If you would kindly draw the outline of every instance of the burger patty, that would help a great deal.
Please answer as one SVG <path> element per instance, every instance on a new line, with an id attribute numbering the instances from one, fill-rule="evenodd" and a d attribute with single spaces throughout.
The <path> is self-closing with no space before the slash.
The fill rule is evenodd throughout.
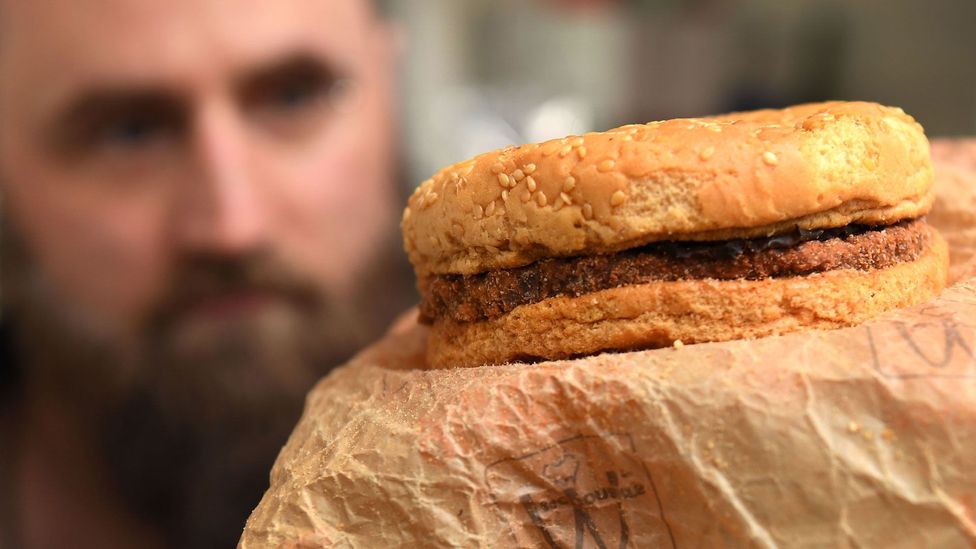
<path id="1" fill-rule="evenodd" d="M 925 220 L 915 219 L 880 227 L 853 225 L 832 229 L 807 231 L 801 230 L 768 238 L 714 242 L 660 242 L 611 254 L 545 259 L 524 267 L 486 272 L 474 275 L 434 275 L 420 281 L 421 303 L 421 321 L 427 323 L 444 316 L 461 323 L 497 318 L 520 306 L 559 296 L 576 297 L 600 290 L 652 282 L 702 279 L 745 280 L 800 276 L 837 269 L 871 270 L 916 260 L 927 247 L 930 236 Z"/>

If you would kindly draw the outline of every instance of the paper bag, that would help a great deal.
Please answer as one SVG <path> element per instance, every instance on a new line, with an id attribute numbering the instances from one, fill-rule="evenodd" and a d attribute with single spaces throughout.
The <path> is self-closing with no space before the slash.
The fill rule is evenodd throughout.
<path id="1" fill-rule="evenodd" d="M 599 356 L 570 361 L 433 371 L 424 369 L 425 330 L 408 315 L 387 337 L 320 382 L 309 396 L 304 414 L 272 470 L 270 488 L 246 525 L 241 547 L 596 547 L 976 547 L 976 280 L 962 280 L 930 303 L 885 315 L 865 325 L 841 330 Z M 947 185 L 939 185 L 941 212 L 929 218 L 945 231 L 954 253 L 971 255 L 976 241 L 965 204 L 976 204 L 976 184 L 962 171 Z M 954 276 L 976 273 L 976 264 L 953 263 Z"/>

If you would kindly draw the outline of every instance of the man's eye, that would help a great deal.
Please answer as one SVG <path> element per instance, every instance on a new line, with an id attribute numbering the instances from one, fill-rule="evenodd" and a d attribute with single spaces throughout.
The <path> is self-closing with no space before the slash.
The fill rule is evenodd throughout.
<path id="1" fill-rule="evenodd" d="M 138 147 L 147 145 L 157 140 L 163 136 L 166 128 L 160 121 L 149 117 L 132 116 L 104 122 L 97 130 L 96 140 L 105 145 L 132 147 Z"/>
<path id="2" fill-rule="evenodd" d="M 142 156 L 147 152 L 160 150 L 161 145 L 169 146 L 185 136 L 190 121 L 188 107 L 178 98 L 152 91 L 112 90 L 94 90 L 84 94 L 67 107 L 59 117 L 55 118 L 47 134 L 51 146 L 68 157 L 86 158 L 103 153 L 114 155 L 124 154 L 131 156 L 136 153 Z"/>
<path id="3" fill-rule="evenodd" d="M 144 151 L 170 142 L 180 134 L 182 126 L 181 117 L 173 113 L 159 112 L 152 109 L 127 110 L 122 112 L 108 113 L 92 118 L 80 135 L 81 140 L 79 144 L 83 147 L 122 152 L 135 152 Z"/>
<path id="4" fill-rule="evenodd" d="M 284 110 L 294 110 L 309 106 L 314 103 L 320 100 L 324 97 L 324 87 L 320 83 L 305 81 L 295 81 L 281 84 L 278 88 L 273 90 L 269 98 L 270 106 Z"/>
<path id="5" fill-rule="evenodd" d="M 257 96 L 257 108 L 268 111 L 269 114 L 286 115 L 299 114 L 311 109 L 323 106 L 328 98 L 328 92 L 331 85 L 328 81 L 318 78 L 309 78 L 298 77 L 281 80 L 270 85 Z"/>

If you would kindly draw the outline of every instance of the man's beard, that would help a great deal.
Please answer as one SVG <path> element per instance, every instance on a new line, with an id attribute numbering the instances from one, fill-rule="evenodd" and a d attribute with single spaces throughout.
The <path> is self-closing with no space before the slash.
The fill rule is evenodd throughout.
<path id="1" fill-rule="evenodd" d="M 66 407 L 89 418 L 118 489 L 133 509 L 167 533 L 174 547 L 209 547 L 233 545 L 247 516 L 266 487 L 270 465 L 300 413 L 306 393 L 315 381 L 377 334 L 377 312 L 384 323 L 401 303 L 405 293 L 398 284 L 385 284 L 388 294 L 376 293 L 376 277 L 397 276 L 396 261 L 383 249 L 362 280 L 362 295 L 331 297 L 266 253 L 242 257 L 197 257 L 185 259 L 136 340 L 121 344 L 59 299 L 31 262 L 15 232 L 0 226 L 5 312 L 14 322 L 31 370 L 25 373 L 62 396 Z M 196 307 L 205 301 L 244 293 L 268 298 L 259 313 L 217 320 L 202 318 Z"/>

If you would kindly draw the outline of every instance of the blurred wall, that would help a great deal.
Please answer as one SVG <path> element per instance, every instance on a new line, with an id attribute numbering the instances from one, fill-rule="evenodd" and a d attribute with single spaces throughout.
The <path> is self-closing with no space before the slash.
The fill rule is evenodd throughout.
<path id="1" fill-rule="evenodd" d="M 836 0 L 629 0 L 392 0 L 392 14 L 405 31 L 406 45 L 402 79 L 403 132 L 411 186 L 443 166 L 495 147 L 608 128 L 625 123 L 829 99 L 863 99 L 901 106 L 921 121 L 930 135 L 976 134 L 976 0 L 862 0 L 853 3 Z"/>

